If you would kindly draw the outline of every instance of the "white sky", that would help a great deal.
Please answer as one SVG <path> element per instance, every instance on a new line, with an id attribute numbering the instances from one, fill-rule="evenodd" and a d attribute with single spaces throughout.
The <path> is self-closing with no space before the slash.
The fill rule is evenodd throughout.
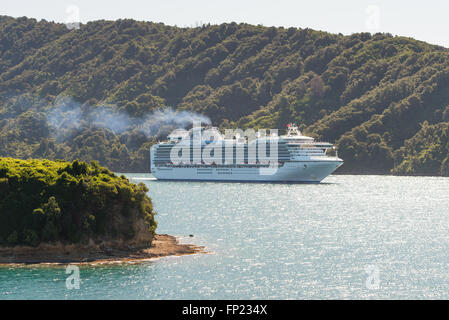
<path id="1" fill-rule="evenodd" d="M 212 0 L 124 0 L 120 1 L 106 0 L 0 0 L 0 14 L 16 17 L 24 16 L 51 21 L 64 22 L 76 20 L 83 22 L 101 19 L 114 20 L 121 18 L 131 18 L 139 20 L 151 21 L 180 26 L 194 26 L 199 23 L 246 22 L 252 24 L 262 24 L 266 26 L 305 27 L 336 33 L 348 34 L 365 31 L 374 32 L 389 32 L 395 35 L 401 35 L 449 47 L 449 0 L 429 0 L 425 1 L 407 0 L 296 0 L 224 0 L 220 1 Z"/>

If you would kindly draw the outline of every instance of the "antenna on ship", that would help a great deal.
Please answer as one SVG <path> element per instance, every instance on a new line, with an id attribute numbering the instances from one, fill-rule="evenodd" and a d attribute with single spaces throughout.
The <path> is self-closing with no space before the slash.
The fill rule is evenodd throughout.
<path id="1" fill-rule="evenodd" d="M 287 123 L 287 134 L 288 136 L 292 136 L 301 135 L 301 133 L 298 129 L 297 125 L 293 123 L 289 123 L 288 125 Z"/>
<path id="2" fill-rule="evenodd" d="M 332 148 L 335 152 L 335 157 L 338 158 L 338 150 L 334 145 Z"/>

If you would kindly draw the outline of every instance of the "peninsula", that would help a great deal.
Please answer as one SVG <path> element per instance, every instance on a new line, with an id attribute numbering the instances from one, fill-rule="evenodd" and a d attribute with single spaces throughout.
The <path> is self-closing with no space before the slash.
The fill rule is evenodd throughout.
<path id="1" fill-rule="evenodd" d="M 21 160 L 10 158 L 0 158 L 0 264 L 23 263 L 80 263 L 122 261 L 132 261 L 174 255 L 192 254 L 201 251 L 200 247 L 178 243 L 174 236 L 156 234 L 157 223 L 151 200 L 147 195 L 148 189 L 143 183 L 133 184 L 124 176 L 118 176 L 95 162 L 87 163 L 76 160 L 72 162 L 41 160 Z"/>

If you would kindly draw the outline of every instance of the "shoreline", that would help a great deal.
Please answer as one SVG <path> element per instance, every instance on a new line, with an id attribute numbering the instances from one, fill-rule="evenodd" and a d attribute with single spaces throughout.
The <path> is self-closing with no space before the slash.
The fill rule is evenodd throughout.
<path id="1" fill-rule="evenodd" d="M 338 176 L 338 175 L 359 176 L 382 176 L 403 177 L 430 177 L 443 178 L 447 178 L 448 176 L 437 175 L 417 174 L 394 174 L 388 173 L 372 172 L 368 173 L 352 172 L 351 173 L 345 172 L 334 172 L 328 176 L 334 175 Z M 122 173 L 119 173 L 124 175 L 131 174 L 150 174 L 151 176 L 151 172 L 126 172 Z M 140 179 L 138 178 L 129 178 L 132 179 Z M 155 181 L 158 178 L 154 178 Z M 187 181 L 189 180 L 184 180 Z"/>
<path id="2" fill-rule="evenodd" d="M 172 256 L 181 256 L 202 253 L 206 253 L 205 247 L 189 244 L 180 243 L 177 237 L 165 234 L 156 234 L 151 247 L 135 249 L 133 248 L 122 249 L 111 248 L 103 249 L 98 246 L 92 246 L 70 245 L 65 246 L 43 245 L 36 248 L 28 247 L 6 248 L 0 248 L 0 266 L 27 265 L 59 265 L 76 264 L 85 265 L 146 262 L 160 258 Z"/>

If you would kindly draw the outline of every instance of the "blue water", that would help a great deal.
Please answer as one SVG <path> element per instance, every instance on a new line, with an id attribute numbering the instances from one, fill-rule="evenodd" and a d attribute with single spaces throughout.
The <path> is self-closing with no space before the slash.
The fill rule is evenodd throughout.
<path id="1" fill-rule="evenodd" d="M 143 182 L 149 187 L 159 222 L 158 232 L 181 236 L 188 242 L 206 246 L 211 253 L 179 257 L 171 257 L 140 264 L 85 266 L 80 268 L 80 289 L 67 290 L 64 267 L 0 267 L 0 299 L 282 299 L 394 299 L 449 299 L 449 179 L 428 177 L 354 176 L 330 176 L 320 185 L 192 182 L 169 182 L 157 181 L 144 174 L 129 174 L 134 182 Z"/>

